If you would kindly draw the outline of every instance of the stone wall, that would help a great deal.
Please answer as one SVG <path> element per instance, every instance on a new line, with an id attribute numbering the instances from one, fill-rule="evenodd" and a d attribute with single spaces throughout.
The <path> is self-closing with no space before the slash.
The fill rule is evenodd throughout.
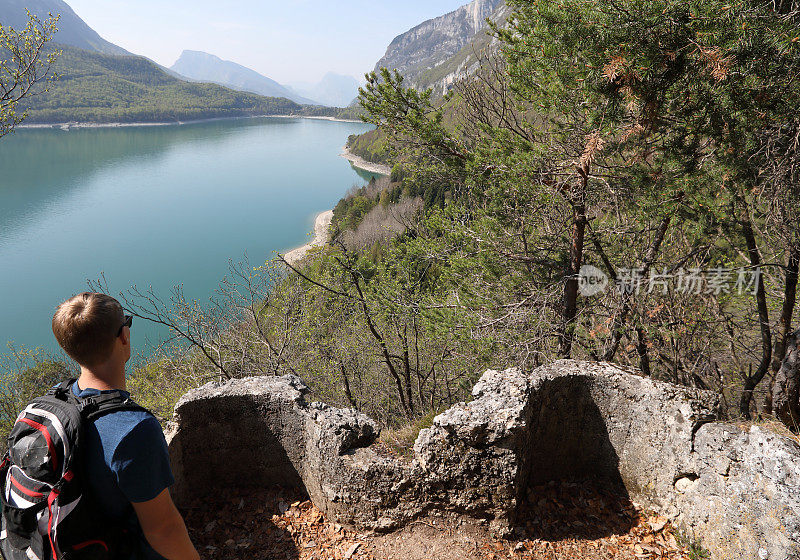
<path id="1" fill-rule="evenodd" d="M 719 404 L 714 394 L 653 381 L 609 364 L 559 361 L 526 374 L 517 369 L 486 372 L 473 389 L 473 401 L 456 405 L 434 419 L 432 427 L 419 433 L 412 461 L 380 456 L 372 446 L 379 430 L 365 415 L 304 400 L 305 386 L 295 376 L 253 378 L 206 386 L 185 395 L 176 407 L 176 427 L 169 441 L 177 483 L 173 493 L 179 503 L 205 489 L 230 486 L 277 484 L 300 486 L 329 518 L 363 530 L 388 531 L 436 510 L 487 520 L 492 528 L 505 534 L 513 528 L 517 510 L 529 487 L 554 479 L 591 477 L 626 492 L 631 499 L 674 520 L 680 527 L 702 539 L 716 559 L 765 558 L 777 560 L 800 558 L 799 508 L 800 448 L 795 441 L 754 427 L 745 429 L 714 421 Z"/>

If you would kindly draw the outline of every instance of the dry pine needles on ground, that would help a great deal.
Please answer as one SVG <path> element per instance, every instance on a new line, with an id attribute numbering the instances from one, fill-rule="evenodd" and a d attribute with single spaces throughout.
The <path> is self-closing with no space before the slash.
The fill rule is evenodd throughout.
<path id="1" fill-rule="evenodd" d="M 225 491 L 212 500 L 199 501 L 184 511 L 191 536 L 202 556 L 211 560 L 586 560 L 690 560 L 689 550 L 680 544 L 666 518 L 647 515 L 622 496 L 599 490 L 590 485 L 575 483 L 551 483 L 530 489 L 528 502 L 521 509 L 520 519 L 513 539 L 498 539 L 473 523 L 462 523 L 434 517 L 412 523 L 402 530 L 386 535 L 369 535 L 350 531 L 338 524 L 327 521 L 319 510 L 298 492 L 281 489 L 250 491 Z"/>

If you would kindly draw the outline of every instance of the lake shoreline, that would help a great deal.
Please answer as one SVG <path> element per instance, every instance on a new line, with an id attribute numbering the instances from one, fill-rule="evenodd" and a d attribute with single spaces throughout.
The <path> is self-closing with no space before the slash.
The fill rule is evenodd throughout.
<path id="1" fill-rule="evenodd" d="M 71 121 L 67 122 L 41 123 L 20 124 L 15 128 L 22 129 L 61 129 L 65 130 L 74 129 L 116 128 L 133 127 L 148 127 L 177 126 L 221 121 L 244 120 L 263 118 L 308 119 L 319 120 L 325 120 L 335 122 L 360 123 L 364 121 L 349 119 L 340 119 L 335 117 L 298 115 L 253 115 L 247 116 L 218 117 L 183 121 L 149 122 L 118 122 L 102 123 Z"/>
<path id="2" fill-rule="evenodd" d="M 66 132 L 50 128 L 14 134 L 0 151 L 3 187 L 0 191 L 0 257 L 8 273 L 0 276 L 0 300 L 4 311 L 0 326 L 0 344 L 11 340 L 19 347 L 59 351 L 49 325 L 53 307 L 70 294 L 80 292 L 88 279 L 104 278 L 115 295 L 136 286 L 153 290 L 165 298 L 179 285 L 186 298 L 203 302 L 216 295 L 221 279 L 230 278 L 230 264 L 248 259 L 260 265 L 315 239 L 314 220 L 320 211 L 333 208 L 351 185 L 366 181 L 338 156 L 347 137 L 373 128 L 366 123 L 326 123 L 319 119 L 265 118 L 254 120 L 228 120 L 205 125 L 178 127 L 125 127 Z M 151 357 L 157 344 L 171 335 L 160 326 L 146 322 L 133 330 L 133 341 L 141 357 Z M 310 261 L 319 248 L 308 250 L 304 262 Z"/>
<path id="3" fill-rule="evenodd" d="M 391 175 L 392 169 L 389 165 L 371 162 L 351 152 L 346 145 L 339 156 L 349 161 L 353 166 L 366 172 L 389 176 Z"/>
<path id="4" fill-rule="evenodd" d="M 314 238 L 308 243 L 285 253 L 282 258 L 291 265 L 294 265 L 303 259 L 311 249 L 321 246 L 327 243 L 329 238 L 329 228 L 332 222 L 333 216 L 333 210 L 328 210 L 320 213 L 315 217 L 314 226 Z"/>

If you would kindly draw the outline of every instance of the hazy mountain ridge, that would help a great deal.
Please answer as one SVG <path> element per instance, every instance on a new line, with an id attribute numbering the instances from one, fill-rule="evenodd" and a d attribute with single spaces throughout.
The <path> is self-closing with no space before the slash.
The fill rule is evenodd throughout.
<path id="1" fill-rule="evenodd" d="M 48 93 L 32 97 L 22 104 L 29 110 L 28 123 L 91 122 L 95 123 L 132 122 L 174 122 L 224 117 L 284 114 L 296 114 L 301 110 L 301 106 L 285 98 L 273 98 L 232 90 L 216 84 L 187 82 L 171 76 L 146 57 L 110 55 L 59 45 L 62 50 L 54 69 L 60 78 L 52 84 Z"/>
<path id="2" fill-rule="evenodd" d="M 301 95 L 289 88 L 249 68 L 234 62 L 224 60 L 214 55 L 200 51 L 184 50 L 178 60 L 168 69 L 192 81 L 211 82 L 240 91 L 244 91 L 270 97 L 283 97 L 302 104 L 317 104 L 316 102 Z"/>
<path id="3" fill-rule="evenodd" d="M 45 21 L 50 13 L 61 16 L 57 23 L 58 31 L 53 38 L 54 42 L 104 54 L 117 55 L 132 55 L 128 51 L 104 39 L 78 16 L 67 3 L 62 0 L 0 0 L 0 23 L 18 29 L 24 28 L 27 23 L 26 7 L 33 14 Z"/>
<path id="4" fill-rule="evenodd" d="M 359 83 L 354 77 L 328 72 L 318 84 L 300 83 L 288 84 L 297 93 L 314 100 L 324 105 L 336 107 L 347 107 L 358 93 Z"/>
<path id="5" fill-rule="evenodd" d="M 474 0 L 455 11 L 427 21 L 396 37 L 388 47 L 385 55 L 376 65 L 376 71 L 383 67 L 397 70 L 406 78 L 407 84 L 420 89 L 433 88 L 440 96 L 458 78 L 469 73 L 475 66 L 474 54 L 490 44 L 493 40 L 487 33 L 486 18 L 501 22 L 509 16 L 510 10 L 502 0 Z"/>
<path id="6" fill-rule="evenodd" d="M 289 84 L 292 89 L 298 93 L 330 107 L 347 107 L 353 99 L 358 94 L 359 82 L 352 76 L 347 76 L 329 71 L 317 84 L 297 83 Z"/>

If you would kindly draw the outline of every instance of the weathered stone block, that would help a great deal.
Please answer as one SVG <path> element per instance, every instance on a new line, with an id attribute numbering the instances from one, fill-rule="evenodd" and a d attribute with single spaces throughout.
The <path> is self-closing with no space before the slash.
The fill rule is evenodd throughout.
<path id="1" fill-rule="evenodd" d="M 378 434 L 377 426 L 361 413 L 304 401 L 305 385 L 295 376 L 253 378 L 203 387 L 184 396 L 178 404 L 170 447 L 177 482 L 174 493 L 179 502 L 192 493 L 219 485 L 276 484 L 300 486 L 329 518 L 360 529 L 387 531 L 433 511 L 450 512 L 487 520 L 496 531 L 509 532 L 528 488 L 555 479 L 593 477 L 628 494 L 631 499 L 674 520 L 680 527 L 702 539 L 717 560 L 764 557 L 777 560 L 800 558 L 800 447 L 795 441 L 755 427 L 744 429 L 714 421 L 719 399 L 713 394 L 654 381 L 610 364 L 559 361 L 526 374 L 517 369 L 487 371 L 473 389 L 473 401 L 458 404 L 435 418 L 431 427 L 420 432 L 411 462 L 379 456 L 371 446 Z"/>

